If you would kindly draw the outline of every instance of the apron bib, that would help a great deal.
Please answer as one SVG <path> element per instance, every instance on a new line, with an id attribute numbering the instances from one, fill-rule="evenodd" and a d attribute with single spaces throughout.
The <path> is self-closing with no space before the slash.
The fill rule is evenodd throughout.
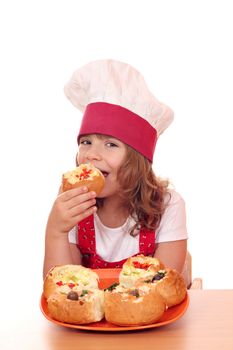
<path id="1" fill-rule="evenodd" d="M 95 233 L 94 222 L 94 216 L 92 215 L 85 219 L 80 222 L 77 226 L 77 245 L 82 255 L 82 265 L 86 267 L 94 269 L 101 268 L 121 268 L 127 258 L 120 261 L 112 262 L 105 261 L 97 254 L 96 247 Z M 146 256 L 153 256 L 155 251 L 155 239 L 156 235 L 155 231 L 150 231 L 146 229 L 141 229 L 139 235 L 139 249 L 138 253 L 134 255 L 142 254 Z"/>

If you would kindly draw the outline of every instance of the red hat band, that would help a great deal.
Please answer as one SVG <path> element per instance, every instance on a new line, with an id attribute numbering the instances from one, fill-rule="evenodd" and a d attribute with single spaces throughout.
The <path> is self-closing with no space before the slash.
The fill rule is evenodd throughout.
<path id="1" fill-rule="evenodd" d="M 89 103 L 85 110 L 82 121 L 78 137 L 78 143 L 80 136 L 90 134 L 102 134 L 114 137 L 127 144 L 142 154 L 152 162 L 157 139 L 157 134 L 156 129 L 152 127 L 150 123 L 138 115 L 127 109 L 119 105 L 102 102 Z"/>

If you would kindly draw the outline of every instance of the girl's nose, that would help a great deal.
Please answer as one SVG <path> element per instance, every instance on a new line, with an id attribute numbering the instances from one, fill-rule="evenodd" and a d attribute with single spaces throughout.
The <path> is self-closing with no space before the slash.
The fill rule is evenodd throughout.
<path id="1" fill-rule="evenodd" d="M 99 160 L 101 160 L 101 155 L 100 153 L 96 147 L 91 147 L 86 154 L 86 157 L 88 161 Z"/>

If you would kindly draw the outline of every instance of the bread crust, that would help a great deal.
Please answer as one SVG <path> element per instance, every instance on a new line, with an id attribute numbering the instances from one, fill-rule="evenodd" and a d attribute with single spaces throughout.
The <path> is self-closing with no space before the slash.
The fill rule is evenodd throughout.
<path id="1" fill-rule="evenodd" d="M 144 325 L 153 323 L 158 321 L 163 315 L 165 311 L 166 307 L 164 300 L 158 292 L 153 288 L 143 285 L 145 286 L 138 287 L 139 295 L 138 297 L 130 294 L 135 288 L 125 288 L 125 290 L 120 287 L 112 291 L 105 291 L 105 317 L 108 322 L 118 325 L 123 326 L 129 326 Z"/>
<path id="2" fill-rule="evenodd" d="M 89 163 L 87 164 L 82 164 L 72 170 L 67 172 L 62 175 L 62 190 L 63 192 L 71 189 L 83 186 L 85 186 L 90 190 L 88 191 L 92 191 L 96 192 L 97 196 L 100 194 L 104 186 L 105 182 L 105 178 L 99 169 L 98 169 L 91 164 Z"/>
<path id="3" fill-rule="evenodd" d="M 99 277 L 95 272 L 88 268 L 84 267 L 81 265 L 76 265 L 69 264 L 65 265 L 56 266 L 50 269 L 45 278 L 43 286 L 43 293 L 46 299 L 52 294 L 56 292 L 62 292 L 68 294 L 70 290 L 79 290 L 80 288 L 91 289 L 98 288 Z"/>
<path id="4" fill-rule="evenodd" d="M 124 286 L 129 288 L 141 283 L 147 280 L 151 280 L 156 272 L 164 268 L 164 264 L 160 260 L 156 258 L 140 254 L 133 257 L 128 258 L 124 264 L 120 273 L 119 278 L 120 284 Z"/>
<path id="5" fill-rule="evenodd" d="M 85 324 L 100 321 L 104 316 L 104 291 L 95 289 L 90 291 L 83 297 L 76 300 L 72 300 L 68 299 L 66 294 L 58 293 L 51 294 L 47 301 L 48 305 L 48 309 L 51 317 L 61 322 L 76 324 Z"/>
<path id="6" fill-rule="evenodd" d="M 174 269 L 166 268 L 165 270 L 164 268 L 165 274 L 165 276 L 161 279 L 157 281 L 155 281 L 151 283 L 154 287 L 157 292 L 163 297 L 166 303 L 167 307 L 170 307 L 179 304 L 184 300 L 187 293 L 187 290 L 184 278 L 182 277 L 180 273 Z"/>

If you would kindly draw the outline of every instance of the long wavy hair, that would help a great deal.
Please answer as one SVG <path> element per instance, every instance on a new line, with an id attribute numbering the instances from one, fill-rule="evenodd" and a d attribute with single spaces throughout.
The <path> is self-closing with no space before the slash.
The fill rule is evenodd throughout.
<path id="1" fill-rule="evenodd" d="M 149 160 L 129 146 L 127 146 L 126 158 L 119 170 L 118 175 L 118 180 L 122 190 L 121 195 L 122 199 L 122 203 L 127 209 L 136 222 L 130 233 L 132 236 L 140 228 L 146 228 L 150 230 L 156 230 L 160 223 L 163 214 L 169 201 L 164 197 L 170 196 L 168 187 L 170 181 L 157 178 L 152 168 L 152 164 Z"/>

